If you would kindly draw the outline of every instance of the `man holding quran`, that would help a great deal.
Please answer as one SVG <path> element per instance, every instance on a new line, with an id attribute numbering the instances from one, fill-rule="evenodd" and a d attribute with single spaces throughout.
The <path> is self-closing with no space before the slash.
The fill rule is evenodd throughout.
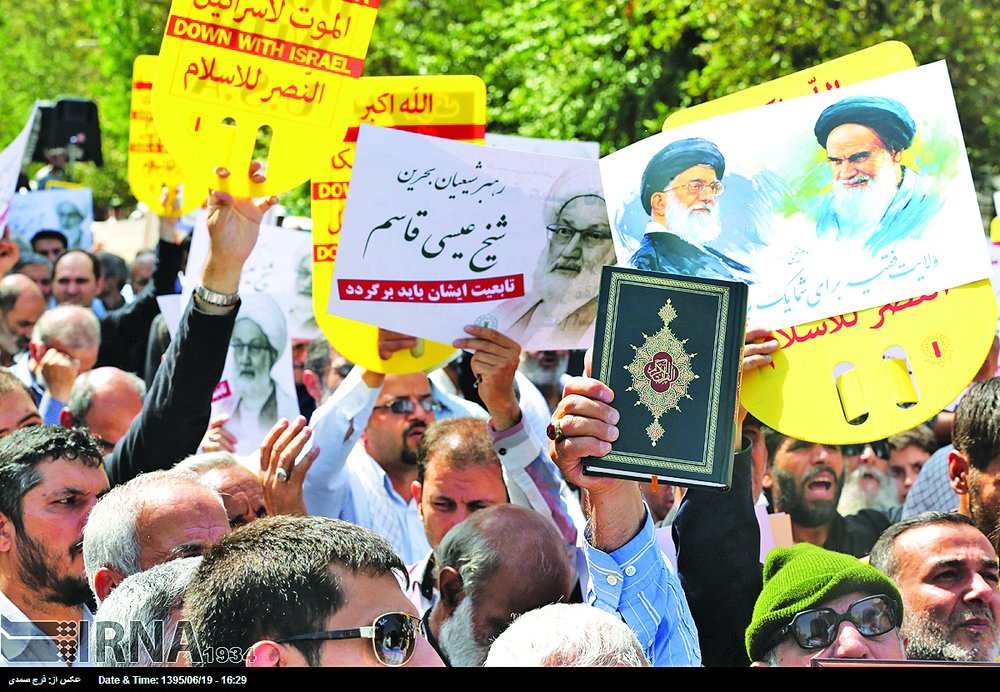
<path id="1" fill-rule="evenodd" d="M 586 492 L 591 512 L 585 548 L 590 576 L 589 603 L 620 616 L 634 630 L 652 665 L 748 665 L 744 637 L 761 584 L 758 531 L 751 492 L 751 446 L 740 432 L 746 412 L 741 406 L 735 431 L 734 460 L 730 492 L 720 493 L 710 488 L 689 487 L 674 523 L 678 548 L 678 576 L 671 574 L 654 538 L 652 521 L 637 482 L 584 474 L 585 462 L 608 455 L 620 435 L 639 434 L 643 431 L 619 431 L 620 412 L 614 407 L 616 396 L 624 403 L 626 391 L 614 391 L 601 381 L 589 377 L 591 368 L 588 360 L 585 377 L 570 379 L 550 425 L 551 454 L 568 481 Z M 743 371 L 766 365 L 779 344 L 768 338 L 769 329 L 747 329 Z M 657 598 L 649 609 L 638 599 Z M 699 645 L 698 631 L 704 634 Z"/>

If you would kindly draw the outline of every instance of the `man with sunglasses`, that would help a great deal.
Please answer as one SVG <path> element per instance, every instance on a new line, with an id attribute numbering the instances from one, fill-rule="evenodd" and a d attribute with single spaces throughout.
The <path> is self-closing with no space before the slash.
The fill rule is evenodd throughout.
<path id="1" fill-rule="evenodd" d="M 423 373 L 387 375 L 355 367 L 329 399 L 315 411 L 310 422 L 314 442 L 320 451 L 304 482 L 304 496 L 309 515 L 342 519 L 371 529 L 387 539 L 406 564 L 416 563 L 430 551 L 411 486 L 417 478 L 417 446 L 427 428 L 440 417 L 470 416 L 485 419 L 485 412 L 476 405 L 438 390 Z M 396 343 L 386 346 L 385 358 L 390 357 Z M 404 342 L 415 344 L 415 339 L 403 337 Z"/>
<path id="2" fill-rule="evenodd" d="M 898 633 L 903 616 L 903 603 L 897 588 L 882 572 L 849 556 L 804 543 L 788 548 L 775 548 L 768 554 L 764 569 L 764 582 L 745 636 L 746 647 L 753 666 L 810 666 L 813 659 L 841 658 L 854 659 L 905 660 L 905 638 Z"/>
<path id="3" fill-rule="evenodd" d="M 521 347 L 516 342 L 493 329 L 469 324 L 465 329 L 469 337 L 452 342 L 455 347 L 474 352 L 470 367 L 477 377 L 477 391 L 490 415 L 489 425 L 481 423 L 479 440 L 468 440 L 467 450 L 477 450 L 474 458 L 456 459 L 448 434 L 435 438 L 444 449 L 424 449 L 425 462 L 433 457 L 430 487 L 418 464 L 418 446 L 429 426 L 441 418 L 485 418 L 485 413 L 477 405 L 442 392 L 422 373 L 388 376 L 356 368 L 328 401 L 315 412 L 311 424 L 320 453 L 305 480 L 304 491 L 308 513 L 344 519 L 370 528 L 388 539 L 398 553 L 422 575 L 428 574 L 431 549 L 470 507 L 479 508 L 505 500 L 532 508 L 553 520 L 569 546 L 575 546 L 577 533 L 561 496 L 564 485 L 542 442 L 533 438 L 523 418 L 513 384 Z M 402 334 L 381 332 L 385 359 L 395 350 L 414 347 L 417 340 Z M 458 511 L 441 512 L 434 507 L 433 500 L 452 503 L 468 490 L 473 497 Z M 434 600 L 431 583 L 419 596 L 426 607 Z M 473 487 L 464 484 L 467 467 L 478 477 Z M 494 471 L 497 458 L 504 473 Z M 492 444 L 493 455 L 482 453 Z"/>
<path id="4" fill-rule="evenodd" d="M 896 484 L 890 476 L 889 467 L 889 446 L 887 440 L 877 440 L 869 443 L 842 445 L 841 449 L 845 467 L 845 478 L 842 493 L 837 507 L 839 513 L 846 516 L 864 509 L 872 509 L 900 511 Z"/>
<path id="5" fill-rule="evenodd" d="M 721 180 L 725 172 L 725 158 L 713 142 L 700 138 L 687 138 L 670 143 L 651 158 L 643 174 L 639 196 L 644 210 L 651 218 L 638 249 L 630 259 L 629 265 L 639 269 L 721 279 L 747 279 L 752 272 L 748 267 L 724 255 L 709 245 L 720 236 L 722 228 L 717 198 L 723 194 L 725 187 Z"/>
<path id="6" fill-rule="evenodd" d="M 844 454 L 839 446 L 806 442 L 769 429 L 764 437 L 768 452 L 768 467 L 763 480 L 764 487 L 770 489 L 775 512 L 787 512 L 791 520 L 793 540 L 797 543 L 805 542 L 859 557 L 867 555 L 874 543 L 891 522 L 887 514 L 881 510 L 865 509 L 844 517 L 837 511 L 845 476 Z"/>
<path id="7" fill-rule="evenodd" d="M 187 653 L 193 667 L 217 667 L 244 664 L 249 667 L 324 666 L 442 666 L 440 659 L 424 637 L 422 622 L 399 585 L 406 578 L 404 565 L 385 540 L 369 530 L 350 523 L 322 517 L 281 517 L 266 517 L 237 529 L 216 543 L 204 556 L 185 599 L 185 618 L 194 628 L 196 647 Z"/>

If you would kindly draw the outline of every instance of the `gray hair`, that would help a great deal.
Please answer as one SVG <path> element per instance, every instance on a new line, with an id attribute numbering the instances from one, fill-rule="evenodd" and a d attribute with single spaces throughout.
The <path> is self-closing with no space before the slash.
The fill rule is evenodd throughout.
<path id="1" fill-rule="evenodd" d="M 617 617 L 596 607 L 581 603 L 555 603 L 523 614 L 494 640 L 484 664 L 487 667 L 574 667 L 615 666 L 642 667 L 648 665 L 640 643 L 630 627 Z"/>
<path id="2" fill-rule="evenodd" d="M 91 382 L 94 371 L 92 370 L 80 374 L 74 381 L 65 407 L 72 415 L 76 425 L 82 425 L 90 412 L 96 392 Z M 145 382 L 133 373 L 122 371 L 139 395 L 140 399 L 144 399 L 146 394 L 146 387 Z"/>
<path id="3" fill-rule="evenodd" d="M 139 516 L 150 496 L 165 489 L 191 490 L 195 487 L 213 495 L 224 508 L 222 497 L 217 492 L 201 483 L 193 473 L 172 470 L 157 471 L 140 475 L 124 484 L 112 488 L 93 508 L 84 529 L 83 548 L 84 563 L 87 580 L 96 597 L 95 577 L 97 570 L 103 567 L 115 570 L 126 577 L 140 572 L 140 551 L 138 527 Z"/>
<path id="4" fill-rule="evenodd" d="M 176 559 L 127 577 L 105 600 L 95 614 L 90 634 L 91 659 L 95 664 L 113 667 L 132 666 L 168 666 L 176 656 L 171 646 L 175 639 L 186 590 L 191 585 L 195 572 L 201 561 L 201 556 Z"/>
<path id="5" fill-rule="evenodd" d="M 42 343 L 49 347 L 55 339 L 68 348 L 79 349 L 100 346 L 100 325 L 98 319 L 91 309 L 73 305 L 60 305 L 43 313 L 34 326 L 32 334 L 32 341 Z"/>
<path id="6" fill-rule="evenodd" d="M 467 520 L 458 524 L 447 533 L 435 552 L 435 580 L 444 567 L 452 567 L 460 574 L 465 594 L 474 601 L 478 589 L 493 576 L 500 564 L 500 556 L 496 548 L 479 529 L 476 523 Z"/>
<path id="7" fill-rule="evenodd" d="M 177 472 L 187 472 L 202 476 L 214 470 L 242 466 L 237 456 L 229 452 L 222 451 L 190 455 L 175 465 L 171 470 Z"/>

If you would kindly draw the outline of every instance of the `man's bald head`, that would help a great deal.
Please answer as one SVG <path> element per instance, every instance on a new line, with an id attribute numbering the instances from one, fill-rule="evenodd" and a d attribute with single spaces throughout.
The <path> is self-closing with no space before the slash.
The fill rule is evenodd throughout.
<path id="1" fill-rule="evenodd" d="M 495 506 L 476 512 L 449 532 L 435 552 L 441 598 L 430 614 L 430 626 L 439 641 L 444 654 L 456 666 L 481 665 L 492 641 L 520 614 L 548 604 L 566 600 L 570 592 L 570 566 L 563 540 L 549 518 L 526 508 L 508 504 Z M 531 579 L 524 579 L 526 569 L 531 571 Z"/>
<path id="2" fill-rule="evenodd" d="M 67 404 L 61 413 L 60 422 L 66 427 L 85 426 L 97 439 L 104 453 L 109 453 L 128 430 L 133 420 L 141 411 L 145 394 L 145 386 L 142 380 L 136 376 L 114 367 L 102 367 L 83 373 L 74 381 Z"/>
<path id="3" fill-rule="evenodd" d="M 13 355 L 27 349 L 34 326 L 45 310 L 45 298 L 40 288 L 32 279 L 22 274 L 12 274 L 0 279 L 0 363 L 10 363 Z"/>

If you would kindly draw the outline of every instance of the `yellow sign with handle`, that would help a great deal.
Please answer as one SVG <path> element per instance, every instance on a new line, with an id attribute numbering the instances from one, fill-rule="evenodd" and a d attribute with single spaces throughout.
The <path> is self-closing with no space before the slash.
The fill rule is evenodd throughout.
<path id="1" fill-rule="evenodd" d="M 403 76 L 399 77 L 365 77 L 359 80 L 352 111 L 352 120 L 342 140 L 326 155 L 322 165 L 316 168 L 312 179 L 313 257 L 313 303 L 317 322 L 329 341 L 345 358 L 372 371 L 398 374 L 429 370 L 447 361 L 456 352 L 450 345 L 421 340 L 415 349 L 397 352 L 389 360 L 381 360 L 377 350 L 378 327 L 327 314 L 327 305 L 332 284 L 333 270 L 354 158 L 358 127 L 364 123 L 479 144 L 484 143 L 486 123 L 486 90 L 484 82 L 477 76 Z"/>
<path id="2" fill-rule="evenodd" d="M 203 190 L 186 184 L 180 165 L 167 150 L 159 136 L 154 123 L 151 104 L 152 85 L 156 69 L 157 56 L 139 55 L 134 62 L 133 69 L 129 135 L 128 182 L 136 199 L 142 202 L 154 213 L 161 216 L 176 216 L 197 208 L 204 200 Z M 190 194 L 182 195 L 180 207 L 176 205 L 176 192 L 179 185 Z"/>
<path id="3" fill-rule="evenodd" d="M 379 0 L 296 0 L 174 0 L 167 21 L 152 89 L 153 112 L 160 136 L 195 184 L 205 188 L 222 189 L 241 196 L 264 196 L 283 192 L 305 181 L 327 156 L 323 142 L 342 140 L 351 115 L 354 87 L 361 73 L 378 7 Z M 265 139 L 270 129 L 265 183 L 250 183 L 245 175 L 235 175 L 220 181 L 212 172 L 220 164 L 234 172 L 248 170 L 258 137 Z"/>
<path id="4" fill-rule="evenodd" d="M 884 438 L 927 421 L 951 402 L 982 366 L 997 326 L 997 304 L 989 280 L 981 280 L 964 286 L 773 332 L 780 343 L 772 364 L 749 373 L 742 383 L 741 398 L 746 409 L 767 425 L 795 438 L 827 444 L 859 443 Z M 916 66 L 909 48 L 898 42 L 888 42 L 674 114 L 665 121 L 664 130 L 720 114 L 829 90 Z"/>

